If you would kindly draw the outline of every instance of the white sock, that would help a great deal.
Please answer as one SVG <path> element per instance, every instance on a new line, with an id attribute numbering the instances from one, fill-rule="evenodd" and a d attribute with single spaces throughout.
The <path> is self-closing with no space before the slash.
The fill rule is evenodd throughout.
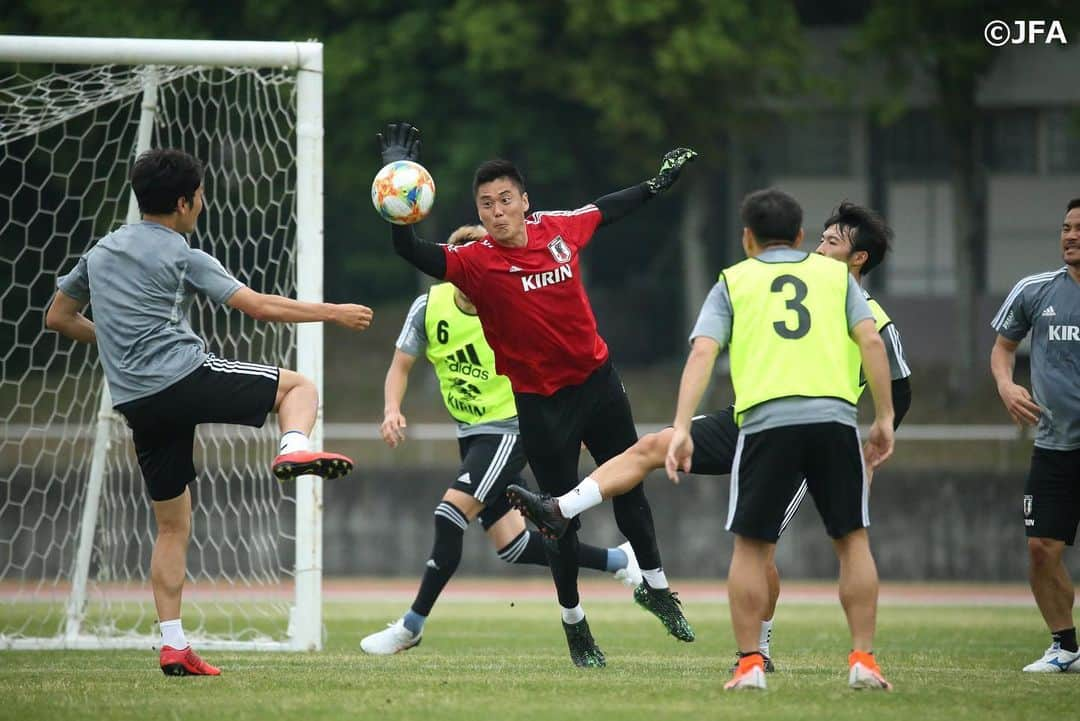
<path id="1" fill-rule="evenodd" d="M 572 625 L 578 623 L 584 619 L 585 615 L 582 606 L 579 604 L 572 608 L 561 608 L 561 613 L 563 622 L 569 625 Z"/>
<path id="2" fill-rule="evenodd" d="M 769 652 L 771 637 L 771 633 L 773 625 L 773 620 L 772 619 L 761 622 L 761 626 L 759 640 L 759 649 L 764 656 L 770 656 Z"/>
<path id="3" fill-rule="evenodd" d="M 306 451 L 310 450 L 310 440 L 305 434 L 297 430 L 286 431 L 282 436 L 279 446 L 279 455 L 302 451 Z"/>
<path id="4" fill-rule="evenodd" d="M 161 634 L 161 641 L 163 646 L 168 646 L 178 650 L 186 649 L 189 645 L 183 630 L 181 619 L 178 618 L 173 620 L 159 622 L 159 626 Z"/>
<path id="5" fill-rule="evenodd" d="M 587 477 L 569 492 L 557 498 L 560 509 L 564 517 L 573 518 L 586 510 L 601 504 L 603 500 L 598 484 L 591 477 Z"/>
<path id="6" fill-rule="evenodd" d="M 651 588 L 658 589 L 667 589 L 669 585 L 665 574 L 662 568 L 647 570 L 642 569 L 642 576 Z"/>

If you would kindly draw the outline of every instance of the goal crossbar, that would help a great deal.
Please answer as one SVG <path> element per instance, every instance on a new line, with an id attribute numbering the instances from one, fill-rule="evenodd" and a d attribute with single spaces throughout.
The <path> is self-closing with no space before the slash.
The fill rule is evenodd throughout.
<path id="1" fill-rule="evenodd" d="M 299 70 L 322 71 L 322 44 L 317 42 L 220 41 L 210 40 L 142 39 L 126 38 L 88 38 L 0 35 L 0 61 L 9 62 L 144 65 L 195 65 L 211 67 L 278 67 Z"/>

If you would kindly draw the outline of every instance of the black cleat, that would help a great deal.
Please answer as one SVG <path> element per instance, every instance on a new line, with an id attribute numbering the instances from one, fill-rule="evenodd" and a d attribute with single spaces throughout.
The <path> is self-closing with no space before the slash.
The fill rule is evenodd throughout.
<path id="1" fill-rule="evenodd" d="M 671 635 L 681 641 L 690 642 L 695 641 L 695 633 L 687 621 L 681 609 L 681 602 L 677 594 L 669 589 L 657 589 L 650 587 L 646 580 L 634 590 L 633 594 L 635 602 L 656 616 L 662 623 Z"/>
<path id="2" fill-rule="evenodd" d="M 768 656 L 762 653 L 764 669 L 765 673 L 772 673 L 776 671 L 774 664 L 770 656 Z M 736 658 L 730 669 L 733 674 L 738 667 L 740 655 L 736 652 Z"/>
<path id="3" fill-rule="evenodd" d="M 587 621 L 583 619 L 575 624 L 563 623 L 571 658 L 575 666 L 585 668 L 598 668 L 607 666 L 605 656 L 592 637 Z"/>
<path id="4" fill-rule="evenodd" d="M 545 493 L 535 493 L 519 485 L 512 484 L 507 487 L 506 494 L 512 506 L 517 509 L 528 519 L 536 525 L 541 534 L 546 538 L 556 540 L 564 535 L 570 524 L 570 520 L 563 516 L 556 499 Z"/>

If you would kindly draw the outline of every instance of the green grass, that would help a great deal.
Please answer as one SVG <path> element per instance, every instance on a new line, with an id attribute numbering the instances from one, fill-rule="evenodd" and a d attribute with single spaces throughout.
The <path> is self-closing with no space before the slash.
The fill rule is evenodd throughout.
<path id="1" fill-rule="evenodd" d="M 439 605 L 427 626 L 424 643 L 408 653 L 388 658 L 366 657 L 358 651 L 359 639 L 400 614 L 402 603 L 327 604 L 327 650 L 318 654 L 212 653 L 207 658 L 225 669 L 221 678 L 168 678 L 159 673 L 151 652 L 0 652 L 0 719 L 250 719 L 335 719 L 354 718 L 447 720 L 580 718 L 585 719 L 784 719 L 873 720 L 1075 718 L 1080 700 L 1080 674 L 1045 676 L 1022 674 L 1018 669 L 1041 653 L 1047 639 L 1034 608 L 946 607 L 882 607 L 879 622 L 879 661 L 897 690 L 890 694 L 849 691 L 846 687 L 847 636 L 841 612 L 836 605 L 782 605 L 775 628 L 774 656 L 780 672 L 770 675 L 768 692 L 724 693 L 723 689 L 734 647 L 725 604 L 688 603 L 687 612 L 698 633 L 698 642 L 683 645 L 666 636 L 659 623 L 629 603 L 588 602 L 591 626 L 609 661 L 606 670 L 577 670 L 570 665 L 553 601 L 520 603 L 447 601 Z"/>

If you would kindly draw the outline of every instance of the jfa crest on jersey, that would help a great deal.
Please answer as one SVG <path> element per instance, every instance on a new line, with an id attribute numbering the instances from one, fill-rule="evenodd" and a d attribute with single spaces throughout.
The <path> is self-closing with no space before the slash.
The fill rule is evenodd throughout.
<path id="1" fill-rule="evenodd" d="M 567 244 L 561 235 L 558 235 L 548 243 L 548 248 L 556 262 L 561 264 L 569 261 L 571 257 L 571 251 Z"/>

